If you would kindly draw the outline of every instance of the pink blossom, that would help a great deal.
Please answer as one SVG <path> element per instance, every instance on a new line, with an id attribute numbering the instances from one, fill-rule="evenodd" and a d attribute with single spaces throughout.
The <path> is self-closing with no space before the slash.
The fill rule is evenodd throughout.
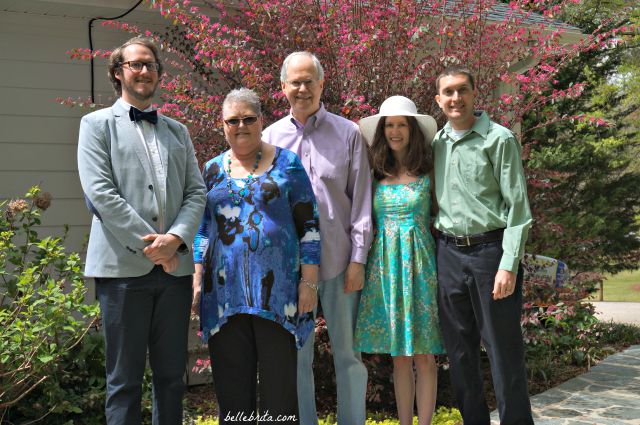
<path id="1" fill-rule="evenodd" d="M 286 114 L 288 106 L 280 88 L 279 69 L 282 60 L 291 50 L 308 48 L 317 54 L 325 67 L 327 77 L 323 99 L 327 108 L 355 120 L 372 112 L 389 95 L 403 93 L 417 100 L 419 110 L 429 111 L 442 123 L 443 116 L 433 103 L 435 75 L 445 66 L 452 63 L 467 64 L 477 71 L 480 90 L 477 106 L 510 127 L 531 111 L 542 111 L 547 103 L 581 96 L 584 85 L 554 88 L 558 83 L 555 73 L 581 52 L 608 47 L 617 42 L 614 36 L 619 30 L 590 35 L 573 46 L 562 46 L 562 31 L 542 25 L 524 28 L 522 18 L 531 13 L 558 15 L 564 6 L 577 0 L 562 0 L 558 2 L 514 0 L 508 3 L 514 14 L 503 22 L 494 22 L 478 12 L 464 19 L 442 14 L 441 1 L 429 4 L 415 0 L 395 2 L 391 8 L 384 2 L 323 1 L 251 0 L 236 3 L 233 10 L 224 1 L 212 2 L 216 13 L 205 14 L 188 0 L 154 0 L 150 5 L 182 31 L 168 36 L 154 35 L 177 58 L 166 67 L 166 76 L 163 81 L 163 111 L 188 123 L 191 133 L 208 142 L 196 146 L 202 158 L 212 154 L 211 146 L 220 146 L 224 143 L 218 122 L 220 98 L 228 88 L 244 85 L 256 90 L 263 101 L 267 121 L 271 122 Z M 121 31 L 150 33 L 126 22 L 106 22 L 102 24 Z M 523 75 L 511 72 L 512 66 L 527 57 L 536 65 Z M 66 54 L 74 60 L 89 60 L 92 52 L 75 48 Z M 477 2 L 470 0 L 453 1 L 456 10 L 477 9 Z M 585 125 L 601 126 L 607 124 L 600 118 L 575 121 Z M 499 86 L 507 89 L 497 100 L 491 95 Z M 543 122 L 572 117 L 544 117 Z M 79 106 L 84 103 L 73 100 L 64 102 Z M 352 103 L 345 107 L 344 99 L 351 99 Z"/>

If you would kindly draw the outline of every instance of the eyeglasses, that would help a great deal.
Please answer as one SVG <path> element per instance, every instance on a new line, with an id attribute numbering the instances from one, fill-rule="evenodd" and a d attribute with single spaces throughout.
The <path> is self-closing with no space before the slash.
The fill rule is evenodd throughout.
<path id="1" fill-rule="evenodd" d="M 287 81 L 288 84 L 297 89 L 301 88 L 304 85 L 306 88 L 311 89 L 317 82 L 317 80 L 306 80 L 302 81 Z"/>
<path id="2" fill-rule="evenodd" d="M 241 122 L 243 125 L 248 126 L 253 124 L 257 122 L 258 118 L 257 116 L 248 116 L 250 117 L 238 118 L 234 118 L 226 120 L 223 120 L 226 124 L 232 127 L 234 127 L 239 126 Z"/>
<path id="3" fill-rule="evenodd" d="M 131 71 L 136 72 L 141 72 L 145 66 L 148 72 L 159 72 L 160 64 L 156 62 L 148 62 L 132 61 L 122 62 L 122 65 L 127 65 Z"/>

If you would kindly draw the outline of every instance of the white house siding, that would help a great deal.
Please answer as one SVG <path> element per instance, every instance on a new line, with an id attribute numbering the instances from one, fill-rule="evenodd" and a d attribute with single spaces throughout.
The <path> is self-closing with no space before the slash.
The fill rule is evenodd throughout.
<path id="1" fill-rule="evenodd" d="M 74 47 L 89 48 L 87 22 L 94 16 L 117 16 L 135 4 L 135 0 L 85 1 L 2 0 L 0 6 L 0 200 L 22 197 L 31 186 L 38 184 L 53 196 L 52 206 L 43 216 L 42 234 L 61 235 L 66 224 L 70 227 L 66 246 L 71 250 L 83 252 L 89 230 L 90 216 L 85 207 L 77 172 L 76 153 L 80 117 L 90 111 L 86 109 L 70 108 L 55 101 L 57 97 L 90 97 L 90 66 L 88 62 L 70 60 L 66 52 Z M 127 39 L 131 35 L 104 27 L 99 21 L 94 23 L 93 40 L 95 49 L 110 49 Z M 106 75 L 106 61 L 98 58 L 95 62 L 95 76 L 96 100 L 109 104 L 113 101 L 113 92 Z M 135 21 L 163 21 L 156 12 L 150 12 L 143 3 L 130 17 Z M 96 5 L 107 3 L 113 6 L 105 8 Z"/>
<path id="2" fill-rule="evenodd" d="M 0 201 L 23 196 L 31 186 L 38 184 L 53 196 L 52 206 L 43 214 L 43 225 L 38 229 L 41 235 L 63 235 L 65 225 L 70 226 L 66 247 L 71 250 L 84 253 L 91 219 L 85 205 L 77 171 L 76 152 L 80 117 L 91 111 L 62 105 L 55 101 L 59 97 L 88 98 L 90 94 L 90 66 L 88 62 L 70 60 L 66 52 L 74 47 L 89 48 L 87 24 L 92 17 L 101 16 L 112 17 L 123 13 L 135 4 L 136 0 L 0 0 Z M 94 48 L 110 50 L 132 36 L 104 26 L 99 21 L 94 23 L 93 36 Z M 94 67 L 96 101 L 110 105 L 115 98 L 106 74 L 106 60 L 97 58 Z M 127 17 L 127 22 L 140 23 L 141 28 L 163 29 L 166 23 L 156 11 L 151 11 L 144 3 Z M 194 366 L 196 359 L 207 357 L 206 349 L 200 348 L 196 332 L 198 325 L 195 321 L 191 324 L 188 371 Z M 210 382 L 210 376 L 189 373 L 188 384 Z M 95 298 L 92 282 L 89 282 L 89 301 Z"/>

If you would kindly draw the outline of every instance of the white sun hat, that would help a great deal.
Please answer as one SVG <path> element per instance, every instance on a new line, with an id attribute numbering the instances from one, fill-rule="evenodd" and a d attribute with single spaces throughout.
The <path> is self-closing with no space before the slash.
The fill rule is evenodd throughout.
<path id="1" fill-rule="evenodd" d="M 396 116 L 411 116 L 415 118 L 425 138 L 425 143 L 430 143 L 433 139 L 437 131 L 437 124 L 434 118 L 429 115 L 418 114 L 416 104 L 407 97 L 395 95 L 388 98 L 382 103 L 378 114 L 363 118 L 359 122 L 361 133 L 368 145 L 372 145 L 378 123 L 381 117 Z"/>

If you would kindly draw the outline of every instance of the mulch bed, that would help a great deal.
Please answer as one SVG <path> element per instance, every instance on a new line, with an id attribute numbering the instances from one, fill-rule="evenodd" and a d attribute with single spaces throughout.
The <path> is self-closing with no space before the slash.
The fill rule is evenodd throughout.
<path id="1" fill-rule="evenodd" d="M 198 416 L 209 417 L 218 416 L 216 397 L 214 389 L 212 384 L 206 384 L 202 385 L 197 385 L 189 387 L 187 393 L 185 394 L 186 408 L 187 412 L 194 414 Z"/>

